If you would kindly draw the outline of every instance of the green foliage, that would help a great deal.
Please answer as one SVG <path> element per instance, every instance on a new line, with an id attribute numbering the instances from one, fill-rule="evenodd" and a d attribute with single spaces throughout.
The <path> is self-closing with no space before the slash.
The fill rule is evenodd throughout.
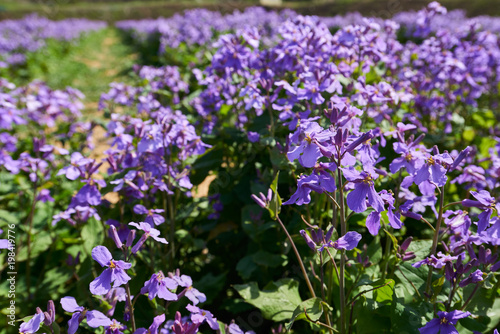
<path id="1" fill-rule="evenodd" d="M 298 282 L 292 279 L 282 279 L 276 282 L 270 282 L 261 291 L 256 282 L 251 282 L 247 284 L 234 285 L 234 287 L 245 301 L 250 304 L 261 310 L 263 317 L 277 322 L 290 319 L 293 317 L 296 308 L 302 301 L 299 294 L 298 286 Z"/>
<path id="2" fill-rule="evenodd" d="M 323 313 L 323 301 L 318 297 L 312 298 L 304 301 L 298 305 L 294 311 L 289 323 L 287 323 L 286 328 L 289 331 L 292 327 L 293 323 L 298 320 L 314 321 L 312 322 L 318 321 L 321 317 Z"/>

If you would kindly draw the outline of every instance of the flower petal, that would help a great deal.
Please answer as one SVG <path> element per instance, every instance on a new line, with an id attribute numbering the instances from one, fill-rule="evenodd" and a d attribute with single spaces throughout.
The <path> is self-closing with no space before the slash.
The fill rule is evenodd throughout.
<path id="1" fill-rule="evenodd" d="M 380 224 L 380 213 L 375 211 L 372 211 L 368 216 L 366 220 L 366 226 L 370 234 L 374 235 L 374 236 L 378 234 L 381 225 Z"/>
<path id="2" fill-rule="evenodd" d="M 111 288 L 112 269 L 105 269 L 101 274 L 100 276 L 99 276 L 90 283 L 90 292 L 95 295 L 103 295 L 107 293 Z"/>
<path id="3" fill-rule="evenodd" d="M 86 315 L 87 321 L 87 323 L 90 327 L 95 328 L 102 326 L 110 326 L 112 323 L 112 321 L 102 313 L 99 311 L 94 310 L 92 311 L 88 311 Z"/>
<path id="4" fill-rule="evenodd" d="M 97 246 L 93 248 L 92 253 L 92 258 L 99 263 L 102 267 L 107 266 L 112 259 L 112 255 L 111 254 L 107 248 L 103 246 Z"/>
<path id="5" fill-rule="evenodd" d="M 61 298 L 61 305 L 64 310 L 72 313 L 78 311 L 83 311 L 84 309 L 84 307 L 78 305 L 75 298 L 70 296 L 65 297 Z"/>
<path id="6" fill-rule="evenodd" d="M 367 207 L 366 202 L 366 197 L 370 189 L 369 185 L 361 183 L 355 185 L 355 188 L 347 196 L 346 201 L 349 208 L 355 212 L 360 213 L 365 211 Z"/>

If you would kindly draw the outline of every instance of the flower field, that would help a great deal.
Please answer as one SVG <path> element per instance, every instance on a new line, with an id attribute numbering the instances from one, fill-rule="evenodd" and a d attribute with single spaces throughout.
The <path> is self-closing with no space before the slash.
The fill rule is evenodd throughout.
<path id="1" fill-rule="evenodd" d="M 353 13 L 334 17 L 302 16 L 292 10 L 272 11 L 257 7 L 226 14 L 196 8 L 165 18 L 108 23 L 81 19 L 54 21 L 38 16 L 0 22 L 0 333 L 192 334 L 197 333 L 251 334 L 278 333 L 498 333 L 500 318 L 500 18 L 485 16 L 471 17 L 433 2 L 417 12 L 402 12 L 387 20 Z M 124 53 L 120 59 L 96 49 L 97 40 Z M 98 60 L 81 62 L 94 52 Z M 99 69 L 107 56 L 110 68 Z"/>

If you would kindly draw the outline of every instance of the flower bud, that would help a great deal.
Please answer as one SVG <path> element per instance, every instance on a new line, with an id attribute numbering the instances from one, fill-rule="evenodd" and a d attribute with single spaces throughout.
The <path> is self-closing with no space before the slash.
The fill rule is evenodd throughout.
<path id="1" fill-rule="evenodd" d="M 115 226 L 113 225 L 111 225 L 108 234 L 109 232 L 109 234 L 115 243 L 117 247 L 117 248 L 121 249 L 123 245 L 119 237 Z"/>
<path id="2" fill-rule="evenodd" d="M 307 244 L 311 249 L 315 251 L 316 249 L 316 245 L 309 235 L 307 233 L 305 230 L 301 230 L 300 233 L 305 240 Z"/>
<path id="3" fill-rule="evenodd" d="M 457 168 L 459 164 L 463 161 L 472 150 L 472 147 L 468 146 L 463 150 L 462 150 L 458 156 L 454 161 L 450 169 L 451 170 L 453 170 Z"/>
<path id="4" fill-rule="evenodd" d="M 131 252 L 134 254 L 138 253 L 137 252 L 144 243 L 145 242 L 147 238 L 147 233 L 143 234 L 138 242 L 132 247 Z"/>
<path id="5" fill-rule="evenodd" d="M 267 206 L 265 202 L 254 194 L 252 194 L 251 197 L 260 207 L 265 209 Z"/>
<path id="6" fill-rule="evenodd" d="M 403 241 L 403 242 L 400 246 L 400 248 L 401 252 L 405 253 L 411 243 L 413 239 L 413 237 L 411 236 L 409 237 Z"/>
<path id="7" fill-rule="evenodd" d="M 50 316 L 51 322 L 52 324 L 55 320 L 55 306 L 53 300 L 49 300 L 47 305 L 47 309 Z"/>
<path id="8" fill-rule="evenodd" d="M 407 254 L 406 252 L 402 258 L 402 261 L 407 261 L 412 260 L 417 257 L 416 256 L 414 253 L 415 252 L 407 252 Z"/>
<path id="9" fill-rule="evenodd" d="M 367 141 L 373 138 L 373 135 L 372 130 L 369 131 L 363 134 L 357 139 L 349 145 L 347 146 L 346 151 L 346 152 L 350 152 L 357 148 L 358 146 Z"/>
<path id="10" fill-rule="evenodd" d="M 127 248 L 132 246 L 132 244 L 135 238 L 136 230 L 130 230 L 129 234 L 128 234 L 126 242 L 126 246 Z"/>

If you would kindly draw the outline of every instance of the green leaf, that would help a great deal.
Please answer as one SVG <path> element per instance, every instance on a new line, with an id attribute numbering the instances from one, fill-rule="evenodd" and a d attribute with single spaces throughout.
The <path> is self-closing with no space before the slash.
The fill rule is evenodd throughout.
<path id="1" fill-rule="evenodd" d="M 384 283 L 384 284 L 388 284 L 386 285 L 373 291 L 374 298 L 377 302 L 382 304 L 391 303 L 392 299 L 393 299 L 394 287 L 395 283 L 394 280 L 390 279 L 386 279 Z M 375 287 L 383 285 L 382 283 L 374 283 L 371 285 Z"/>
<path id="2" fill-rule="evenodd" d="M 425 288 L 428 271 L 428 267 L 413 268 L 410 263 L 405 262 L 399 266 L 395 273 L 399 280 L 406 290 L 405 297 L 407 297 L 407 302 L 412 300 L 416 294 L 415 289 L 416 289 L 422 294 Z"/>
<path id="3" fill-rule="evenodd" d="M 270 215 L 273 220 L 277 220 L 277 217 L 281 210 L 282 201 L 279 195 L 278 191 L 278 187 L 279 171 L 278 171 L 270 187 L 273 192 L 273 197 L 269 205 L 268 209 L 270 213 Z"/>
<path id="4" fill-rule="evenodd" d="M 222 117 L 225 117 L 228 113 L 231 110 L 232 106 L 224 104 L 224 105 L 221 106 L 219 113 Z"/>
<path id="5" fill-rule="evenodd" d="M 412 241 L 407 250 L 407 252 L 414 252 L 415 256 L 416 256 L 415 261 L 421 260 L 428 256 L 430 253 L 431 248 L 432 244 L 432 240 L 416 240 Z"/>
<path id="6" fill-rule="evenodd" d="M 286 265 L 287 263 L 287 256 L 283 254 L 275 254 L 262 250 L 260 250 L 253 254 L 252 259 L 256 264 L 263 266 L 275 268 L 276 267 L 281 267 Z"/>
<path id="7" fill-rule="evenodd" d="M 218 333 L 222 334 L 226 334 L 225 328 L 225 324 L 223 322 L 219 321 L 217 321 L 219 326 L 219 330 Z"/>
<path id="8" fill-rule="evenodd" d="M 99 221 L 91 218 L 87 223 L 82 229 L 81 233 L 81 237 L 83 242 L 83 248 L 86 253 L 90 255 L 92 248 L 102 243 L 104 236 L 103 229 Z"/>
<path id="9" fill-rule="evenodd" d="M 367 250 L 367 254 L 369 258 L 372 263 L 376 264 L 380 261 L 381 261 L 383 254 L 379 235 L 377 235 L 369 245 Z"/>
<path id="10" fill-rule="evenodd" d="M 432 305 L 426 302 L 420 303 L 406 303 L 403 297 L 407 292 L 400 290 L 396 287 L 391 306 L 391 328 L 393 333 L 400 333 L 417 334 L 419 333 L 418 328 L 423 327 L 426 321 L 423 319 L 427 317 L 432 318 L 434 314 Z"/>
<path id="11" fill-rule="evenodd" d="M 475 131 L 474 128 L 470 127 L 471 126 L 466 126 L 465 129 L 462 134 L 463 138 L 467 141 L 470 142 L 474 139 L 475 135 Z"/>
<path id="12" fill-rule="evenodd" d="M 483 287 L 487 289 L 491 289 L 492 288 L 496 285 L 497 281 L 496 276 L 495 278 L 495 273 L 491 272 L 487 274 L 487 275 L 483 282 Z"/>
<path id="13" fill-rule="evenodd" d="M 373 333 L 385 333 L 389 323 L 390 323 L 390 319 L 386 316 L 390 316 L 390 312 L 388 312 L 388 306 L 384 306 L 381 308 L 375 308 L 374 302 L 363 295 L 358 298 L 354 306 L 354 318 L 352 319 L 357 319 L 356 327 L 357 331 L 355 332 L 364 334 Z"/>
<path id="14" fill-rule="evenodd" d="M 208 273 L 202 277 L 199 281 L 195 282 L 195 286 L 201 291 L 204 291 L 207 299 L 207 303 L 211 302 L 219 295 L 223 288 L 227 278 L 227 272 L 223 272 L 218 275 L 214 275 L 213 273 Z"/>
<path id="15" fill-rule="evenodd" d="M 245 301 L 261 310 L 264 318 L 277 322 L 285 320 L 291 319 L 296 308 L 302 301 L 299 294 L 297 281 L 290 279 L 281 279 L 280 281 L 270 283 L 260 291 L 256 282 L 251 282 L 247 284 L 235 285 L 234 287 Z"/>
<path id="16" fill-rule="evenodd" d="M 0 221 L 3 221 L 7 223 L 8 224 L 15 224 L 19 222 L 19 215 L 17 215 L 8 211 L 1 209 L 0 210 Z"/>
<path id="17" fill-rule="evenodd" d="M 252 258 L 252 255 L 248 255 L 240 259 L 237 264 L 236 269 L 237 270 L 239 275 L 245 280 L 249 279 L 254 271 L 258 269 L 258 267 L 255 263 Z"/>
<path id="18" fill-rule="evenodd" d="M 398 242 L 395 236 L 390 233 L 390 232 L 385 229 L 384 230 L 389 237 L 391 238 L 393 247 L 396 252 L 397 252 L 398 248 Z"/>
<path id="19" fill-rule="evenodd" d="M 446 277 L 442 276 L 441 277 L 434 281 L 432 283 L 433 290 L 436 295 L 440 293 L 442 289 L 444 284 L 445 284 L 445 278 Z"/>
<path id="20" fill-rule="evenodd" d="M 310 318 L 313 321 L 318 321 L 322 315 L 323 311 L 320 297 L 315 297 L 302 302 L 294 311 L 290 322 L 285 325 L 288 332 L 296 320 L 304 320 L 309 321 Z M 307 312 L 307 318 L 304 311 L 304 310 Z"/>
<path id="21" fill-rule="evenodd" d="M 496 290 L 497 289 L 484 289 L 480 288 L 476 293 L 467 307 L 466 310 L 471 312 L 475 316 L 475 320 L 480 323 L 484 324 L 488 328 L 483 332 L 487 332 L 495 328 L 500 322 L 500 299 Z M 472 284 L 465 288 L 464 299 L 468 298 L 472 292 L 473 288 L 474 288 Z"/>
<path id="22" fill-rule="evenodd" d="M 39 255 L 40 253 L 44 252 L 52 245 L 53 241 L 51 237 L 49 232 L 45 231 L 41 231 L 32 235 L 31 254 L 32 259 Z M 23 261 L 27 260 L 28 256 L 28 252 L 27 247 L 19 248 L 18 261 Z"/>

